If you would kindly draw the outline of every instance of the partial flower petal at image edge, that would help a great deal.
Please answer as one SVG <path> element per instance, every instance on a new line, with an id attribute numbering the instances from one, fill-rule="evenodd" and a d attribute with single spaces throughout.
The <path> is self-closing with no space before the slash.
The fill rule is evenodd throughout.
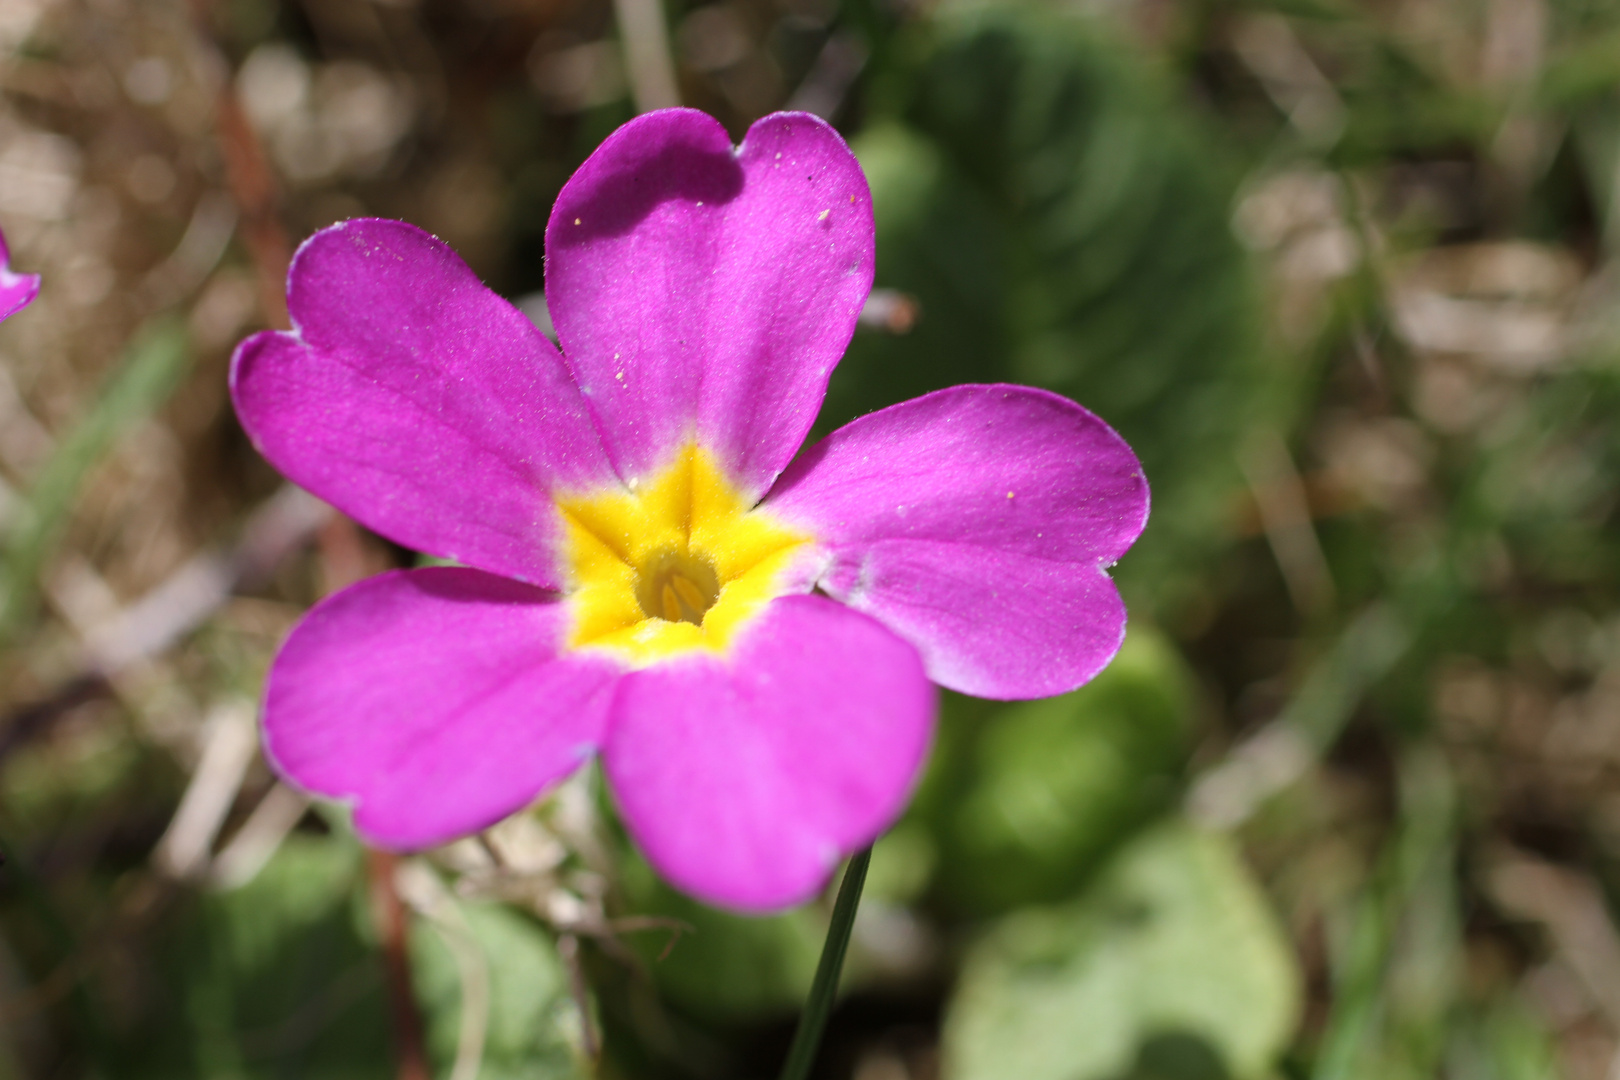
<path id="1" fill-rule="evenodd" d="M 0 322 L 16 314 L 33 302 L 39 291 L 41 280 L 38 275 L 16 273 L 10 267 L 10 251 L 4 235 L 0 233 Z"/>

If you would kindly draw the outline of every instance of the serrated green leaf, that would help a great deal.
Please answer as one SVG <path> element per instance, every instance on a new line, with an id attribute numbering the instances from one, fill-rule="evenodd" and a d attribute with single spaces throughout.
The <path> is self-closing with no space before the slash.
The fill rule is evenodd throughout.
<path id="1" fill-rule="evenodd" d="M 878 229 L 878 284 L 914 294 L 921 303 L 921 320 L 904 336 L 860 335 L 836 373 L 821 423 L 827 428 L 863 411 L 956 382 L 1032 382 L 1075 398 L 1120 430 L 1141 456 L 1158 504 L 1177 506 L 1174 518 L 1155 517 L 1143 545 L 1164 552 L 1206 547 L 1236 474 L 1231 449 L 1261 395 L 1256 303 L 1246 259 L 1227 226 L 1230 187 L 1211 145 L 1173 105 L 1130 51 L 1082 20 L 1017 8 L 948 12 L 931 21 L 906 106 L 853 141 L 872 186 Z"/>

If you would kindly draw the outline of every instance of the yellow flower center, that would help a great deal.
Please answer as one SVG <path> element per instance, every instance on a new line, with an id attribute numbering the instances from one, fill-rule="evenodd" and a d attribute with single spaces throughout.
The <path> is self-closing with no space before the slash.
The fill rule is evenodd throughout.
<path id="1" fill-rule="evenodd" d="M 785 574 L 804 553 L 810 538 L 783 525 L 767 512 L 750 506 L 703 449 L 690 444 L 667 469 L 634 491 L 556 500 L 566 524 L 573 619 L 570 647 L 608 649 L 636 667 L 694 649 L 725 650 L 740 627 L 783 591 Z"/>

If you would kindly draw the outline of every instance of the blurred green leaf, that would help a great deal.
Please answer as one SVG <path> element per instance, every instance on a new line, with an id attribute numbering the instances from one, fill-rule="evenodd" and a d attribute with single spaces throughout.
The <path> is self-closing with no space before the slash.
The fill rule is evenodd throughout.
<path id="1" fill-rule="evenodd" d="M 918 814 L 931 823 L 940 839 L 939 880 L 949 905 L 973 911 L 997 911 L 1024 902 L 1049 902 L 1071 895 L 1110 847 L 1162 810 L 1176 791 L 1190 732 L 1193 684 L 1174 646 L 1144 623 L 1135 623 L 1117 659 L 1091 683 L 1068 695 L 1000 708 L 981 718 L 948 711 L 935 761 L 918 802 Z"/>
<path id="2" fill-rule="evenodd" d="M 762 918 L 741 916 L 703 905 L 664 883 L 642 859 L 633 857 L 627 864 L 624 882 L 631 912 L 677 920 L 689 927 L 666 952 L 667 934 L 641 933 L 630 939 L 645 960 L 661 992 L 672 1001 L 699 1016 L 725 1021 L 795 1011 L 800 1008 L 813 978 L 826 928 L 826 915 L 808 904 L 776 916 Z"/>
<path id="3" fill-rule="evenodd" d="M 685 928 L 671 939 L 671 931 L 646 931 L 626 938 L 642 958 L 662 994 L 696 1017 L 724 1023 L 794 1015 L 805 1005 L 828 928 L 829 908 L 811 902 L 777 915 L 761 917 L 739 915 L 704 905 L 664 883 L 644 860 L 635 855 L 628 860 L 625 875 L 628 911 L 673 920 Z M 906 905 L 924 891 L 936 867 L 937 852 L 931 834 L 915 820 L 908 818 L 876 841 L 864 895 L 866 904 Z M 858 939 L 852 943 L 840 985 L 844 991 L 860 985 L 874 970 L 872 959 Z"/>
<path id="4" fill-rule="evenodd" d="M 469 983 L 473 997 L 483 995 L 475 1007 L 485 1011 L 479 1080 L 569 1080 L 590 1075 L 575 1047 L 581 1019 L 569 991 L 567 976 L 550 936 L 535 921 L 499 904 L 462 905 L 463 926 L 414 923 L 411 954 L 414 984 L 425 1019 L 428 1045 L 442 1075 L 448 1075 L 461 1047 Z"/>
<path id="5" fill-rule="evenodd" d="M 72 510 L 85 477 L 133 423 L 158 408 L 176 388 L 192 357 L 185 323 L 172 315 L 151 320 L 137 331 L 118 368 L 91 409 L 60 442 L 35 481 L 23 505 L 19 523 L 7 539 L 0 564 L 0 641 L 7 637 L 28 614 L 36 596 L 38 574 Z"/>
<path id="6" fill-rule="evenodd" d="M 1527 1004 L 1514 995 L 1504 995 L 1473 1015 L 1466 1016 L 1452 1027 L 1446 1075 L 1476 1080 L 1542 1080 L 1563 1075 L 1555 1045 L 1545 1025 Z"/>
<path id="7" fill-rule="evenodd" d="M 1225 837 L 1173 822 L 1144 835 L 1123 851 L 1096 885 L 1075 903 L 1059 908 L 1026 910 L 1007 917 L 970 953 L 944 1024 L 945 1075 L 952 1080 L 1095 1080 L 1155 1076 L 1179 1080 L 1260 1077 L 1272 1067 L 1291 1034 L 1299 1011 L 1300 979 L 1289 944 L 1236 851 Z"/>
<path id="8" fill-rule="evenodd" d="M 161 986 L 148 995 L 147 1006 L 170 1014 L 150 1014 L 130 1032 L 124 1053 L 127 1075 L 161 1077 L 192 1075 L 253 1077 L 382 1078 L 393 1074 L 388 1022 L 382 999 L 382 969 L 371 941 L 360 890 L 361 849 L 348 838 L 292 835 L 251 883 L 232 891 L 195 897 L 172 917 L 173 931 L 160 962 Z"/>
<path id="9" fill-rule="evenodd" d="M 1230 187 L 1211 144 L 1174 107 L 1132 52 L 1082 20 L 1011 8 L 943 14 L 913 47 L 922 56 L 898 114 L 869 128 L 853 142 L 872 185 L 877 223 L 878 283 L 918 297 L 921 319 L 906 336 L 859 335 L 835 375 L 822 423 L 828 427 L 861 412 L 952 383 L 1006 380 L 1046 386 L 1080 401 L 1121 431 L 1141 456 L 1158 504 L 1176 506 L 1176 515 L 1154 517 L 1146 544 L 1166 550 L 1206 545 L 1233 478 L 1230 444 L 1252 411 L 1259 389 L 1256 303 L 1247 263 L 1226 222 Z"/>
<path id="10" fill-rule="evenodd" d="M 1537 97 L 1542 107 L 1566 109 L 1620 87 L 1620 30 L 1612 29 L 1581 36 L 1552 60 L 1542 71 Z"/>
<path id="11" fill-rule="evenodd" d="M 899 823 L 875 843 L 863 894 L 868 899 L 894 904 L 906 904 L 915 901 L 926 889 L 938 868 L 938 849 L 930 831 L 915 818 L 909 818 Z"/>

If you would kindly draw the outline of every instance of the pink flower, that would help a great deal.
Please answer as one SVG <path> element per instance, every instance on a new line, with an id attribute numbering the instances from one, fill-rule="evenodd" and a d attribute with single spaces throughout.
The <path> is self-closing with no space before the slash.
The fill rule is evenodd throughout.
<path id="1" fill-rule="evenodd" d="M 37 275 L 16 273 L 11 270 L 9 248 L 2 234 L 0 236 L 0 321 L 10 317 L 29 305 L 37 296 L 41 280 Z"/>
<path id="2" fill-rule="evenodd" d="M 445 244 L 404 223 L 356 219 L 319 232 L 300 248 L 288 277 L 294 333 L 261 333 L 240 345 L 231 374 L 236 409 L 258 448 L 289 477 L 396 542 L 467 565 L 382 574 L 321 602 L 292 633 L 268 676 L 265 749 L 283 776 L 303 789 L 352 802 L 361 834 L 396 850 L 430 846 L 495 823 L 597 754 L 628 829 L 659 872 L 694 896 L 742 910 L 772 910 L 813 896 L 842 856 L 867 844 L 899 815 L 927 751 L 936 707 L 932 684 L 999 699 L 1045 696 L 1081 685 L 1109 661 L 1122 639 L 1125 611 L 1106 570 L 1138 536 L 1147 515 L 1147 487 L 1132 451 L 1105 423 L 1063 397 L 1019 386 L 957 386 L 862 417 L 796 458 L 872 283 L 874 238 L 869 189 L 854 157 L 832 128 L 806 114 L 763 118 L 734 149 L 716 121 L 690 109 L 644 114 L 612 135 L 565 185 L 548 225 L 547 296 L 562 355 L 517 310 L 482 286 Z"/>

